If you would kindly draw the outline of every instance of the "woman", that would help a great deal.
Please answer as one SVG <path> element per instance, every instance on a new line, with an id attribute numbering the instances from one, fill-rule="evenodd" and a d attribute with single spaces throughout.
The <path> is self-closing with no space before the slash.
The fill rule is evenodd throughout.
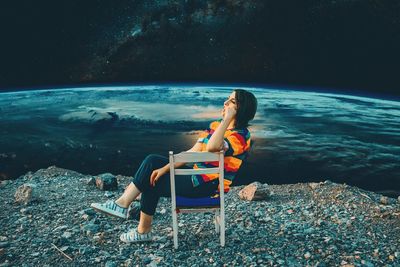
<path id="1" fill-rule="evenodd" d="M 248 122 L 254 118 L 257 107 L 257 101 L 253 93 L 240 89 L 235 89 L 225 102 L 222 111 L 222 119 L 212 122 L 209 128 L 201 133 L 195 145 L 188 151 L 197 152 L 217 152 L 224 149 L 224 192 L 228 192 L 233 179 L 250 148 L 250 133 L 248 129 Z M 151 225 L 159 197 L 171 197 L 170 186 L 169 161 L 167 157 L 152 154 L 145 158 L 135 175 L 132 181 L 125 190 L 122 196 L 114 201 L 109 201 L 103 204 L 95 203 L 91 205 L 96 211 L 126 219 L 129 205 L 141 194 L 140 203 L 140 219 L 138 227 L 120 236 L 121 240 L 129 243 L 147 241 L 152 240 Z M 202 197 L 211 196 L 219 191 L 218 175 L 214 174 L 176 176 L 176 194 L 185 197 Z M 195 163 L 192 168 L 200 168 L 213 167 L 213 162 L 207 163 Z M 184 163 L 175 163 L 175 167 L 190 167 Z"/>

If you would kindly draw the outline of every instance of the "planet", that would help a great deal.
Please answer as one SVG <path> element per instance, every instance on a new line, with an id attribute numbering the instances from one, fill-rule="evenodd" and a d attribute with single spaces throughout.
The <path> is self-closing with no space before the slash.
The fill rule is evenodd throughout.
<path id="1" fill-rule="evenodd" d="M 0 179 L 15 179 L 24 174 L 54 165 L 86 174 L 96 174 L 108 172 L 115 174 L 133 175 L 141 162 L 148 154 L 159 154 L 167 157 L 169 151 L 179 152 L 187 150 L 196 142 L 198 134 L 208 127 L 209 123 L 221 117 L 220 112 L 224 102 L 234 88 L 240 88 L 253 92 L 258 101 L 257 114 L 249 127 L 254 144 L 247 160 L 243 165 L 232 185 L 241 185 L 256 181 L 271 184 L 282 184 L 331 180 L 394 197 L 400 196 L 400 101 L 374 98 L 365 96 L 344 94 L 333 92 L 305 91 L 276 88 L 199 85 L 183 85 L 161 84 L 162 85 L 109 86 L 0 92 Z"/>

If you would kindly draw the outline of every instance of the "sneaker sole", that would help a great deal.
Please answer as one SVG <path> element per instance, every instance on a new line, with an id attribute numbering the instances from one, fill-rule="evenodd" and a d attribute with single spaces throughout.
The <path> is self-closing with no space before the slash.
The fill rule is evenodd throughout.
<path id="1" fill-rule="evenodd" d="M 142 240 L 132 241 L 134 242 L 130 241 L 127 241 L 120 238 L 120 242 L 121 241 L 127 244 L 132 244 L 139 243 L 150 242 L 154 240 L 152 239 Z"/>
<path id="2" fill-rule="evenodd" d="M 92 203 L 90 206 L 95 210 L 107 215 L 109 215 L 123 219 L 126 219 L 126 216 L 121 215 L 121 213 L 118 213 L 111 210 L 105 210 L 100 206 L 96 205 L 96 203 Z"/>
<path id="3" fill-rule="evenodd" d="M 121 241 L 128 244 L 141 243 L 145 242 L 149 242 L 153 241 L 153 237 L 150 239 L 137 240 L 133 241 L 128 241 L 121 238 L 121 235 L 120 237 L 120 241 Z"/>

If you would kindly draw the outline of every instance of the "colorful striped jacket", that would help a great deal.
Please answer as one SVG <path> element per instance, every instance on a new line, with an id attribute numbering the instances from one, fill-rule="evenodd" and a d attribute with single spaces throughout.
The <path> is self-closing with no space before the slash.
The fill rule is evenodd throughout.
<path id="1" fill-rule="evenodd" d="M 246 128 L 242 129 L 236 129 L 226 130 L 224 137 L 224 192 L 227 193 L 232 182 L 243 161 L 246 157 L 250 148 L 251 141 L 249 129 Z M 221 119 L 210 123 L 209 128 L 199 134 L 198 142 L 202 144 L 201 151 L 206 151 L 206 146 L 213 133 L 221 122 L 223 120 Z M 192 175 L 192 181 L 194 186 L 197 186 L 203 183 L 218 179 L 218 174 L 205 174 L 201 175 Z M 201 168 L 209 168 L 218 166 L 218 162 L 206 162 L 202 163 L 195 163 L 193 166 L 194 169 Z"/>

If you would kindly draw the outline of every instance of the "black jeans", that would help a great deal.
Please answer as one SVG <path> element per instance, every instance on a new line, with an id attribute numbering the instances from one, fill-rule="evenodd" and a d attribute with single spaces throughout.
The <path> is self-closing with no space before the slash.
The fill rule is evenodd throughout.
<path id="1" fill-rule="evenodd" d="M 160 177 L 154 186 L 150 185 L 150 176 L 153 171 L 154 170 L 162 167 L 169 163 L 169 158 L 155 154 L 149 154 L 143 161 L 133 178 L 132 182 L 142 192 L 140 203 L 141 211 L 149 215 L 154 215 L 158 202 L 160 197 L 171 197 L 170 174 L 169 172 Z M 187 197 L 201 197 L 212 196 L 218 187 L 218 179 L 194 187 L 191 179 L 191 175 L 175 175 L 175 188 L 176 195 Z M 189 168 L 187 165 L 180 168 Z"/>

